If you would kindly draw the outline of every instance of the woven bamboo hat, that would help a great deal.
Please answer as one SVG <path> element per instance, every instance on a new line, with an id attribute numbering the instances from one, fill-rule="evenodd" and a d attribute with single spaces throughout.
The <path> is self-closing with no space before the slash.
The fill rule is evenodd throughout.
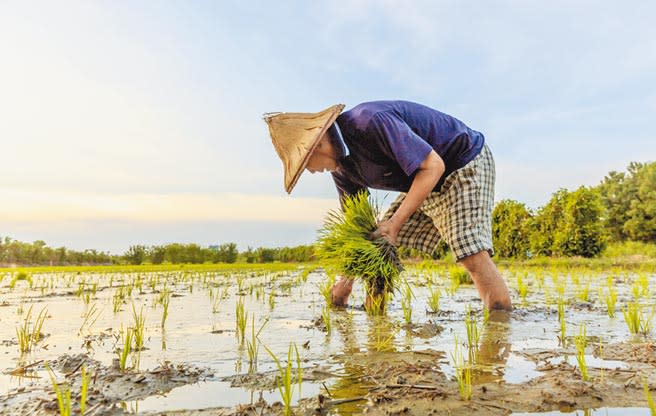
<path id="1" fill-rule="evenodd" d="M 264 119 L 268 125 L 271 138 L 276 151 L 283 164 L 284 172 L 284 185 L 287 193 L 291 193 L 308 162 L 312 153 L 319 143 L 324 134 L 333 123 L 344 108 L 344 104 L 337 104 L 317 113 L 264 113 Z"/>

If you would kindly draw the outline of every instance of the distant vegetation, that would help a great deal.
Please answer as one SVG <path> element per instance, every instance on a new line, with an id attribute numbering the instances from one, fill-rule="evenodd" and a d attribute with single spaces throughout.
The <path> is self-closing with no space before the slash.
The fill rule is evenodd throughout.
<path id="1" fill-rule="evenodd" d="M 610 172 L 597 187 L 581 187 L 574 191 L 558 190 L 547 204 L 534 212 L 521 203 L 513 200 L 502 200 L 496 206 L 493 213 L 493 236 L 495 249 L 499 257 L 519 259 L 540 256 L 572 256 L 593 257 L 601 255 L 608 246 L 607 256 L 620 252 L 627 254 L 632 249 L 634 254 L 650 255 L 655 250 L 649 248 L 656 240 L 656 163 L 633 163 L 629 165 L 627 173 Z"/>
<path id="2" fill-rule="evenodd" d="M 656 162 L 646 163 L 631 162 L 626 172 L 610 172 L 597 187 L 581 187 L 573 191 L 562 189 L 555 192 L 548 203 L 536 210 L 529 209 L 523 203 L 512 200 L 499 200 L 493 212 L 493 240 L 497 258 L 522 259 L 541 257 L 600 256 L 611 257 L 637 255 L 656 258 Z M 64 247 L 49 248 L 44 241 L 38 240 L 30 244 L 5 237 L 0 239 L 0 265 L 36 265 L 171 264 L 236 263 L 304 262 L 314 260 L 314 247 L 310 245 L 274 248 L 252 248 L 239 252 L 234 242 L 205 247 L 194 244 L 175 243 L 157 246 L 134 245 L 120 256 L 91 249 L 82 251 L 71 250 Z M 400 248 L 399 255 L 404 258 L 417 258 L 423 255 L 414 249 Z M 433 259 L 448 256 L 448 247 L 442 242 L 433 254 Z"/>

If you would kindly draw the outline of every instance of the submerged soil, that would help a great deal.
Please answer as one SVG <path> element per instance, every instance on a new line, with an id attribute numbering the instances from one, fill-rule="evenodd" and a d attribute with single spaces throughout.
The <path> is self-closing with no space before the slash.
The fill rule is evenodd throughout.
<path id="1" fill-rule="evenodd" d="M 501 415 L 519 413 L 569 412 L 588 409 L 622 408 L 623 414 L 649 414 L 644 388 L 656 390 L 656 346 L 651 333 L 631 335 L 620 311 L 637 299 L 648 317 L 653 304 L 652 288 L 656 277 L 652 270 L 646 272 L 570 270 L 562 271 L 504 270 L 504 275 L 511 285 L 520 274 L 529 288 L 513 287 L 514 312 L 491 312 L 487 322 L 473 286 L 455 287 L 444 270 L 411 269 L 405 272 L 414 294 L 411 322 L 406 324 L 398 293 L 384 316 L 369 316 L 361 306 L 365 298 L 356 284 L 352 307 L 332 310 L 327 318 L 320 289 L 327 277 L 323 271 L 205 273 L 173 272 L 127 273 L 113 275 L 88 273 L 34 275 L 31 287 L 24 281 L 11 288 L 7 278 L 0 282 L 0 413 L 15 415 L 58 415 L 58 403 L 45 366 L 51 367 L 60 386 L 70 386 L 73 414 L 79 411 L 82 366 L 91 374 L 85 415 L 155 414 L 160 415 L 284 415 L 279 389 L 280 373 L 271 353 L 285 366 L 291 342 L 295 344 L 300 356 L 291 355 L 292 411 L 298 415 L 349 414 L 396 415 L 464 414 Z M 129 369 L 119 370 L 118 361 L 124 329 L 132 325 L 141 304 L 146 312 L 144 350 L 129 355 Z M 28 353 L 19 353 L 16 332 L 33 304 L 32 318 L 45 306 L 48 312 L 40 339 Z M 244 303 L 247 320 L 245 340 L 259 330 L 257 362 L 249 366 L 247 342 L 239 343 L 235 320 L 239 301 Z M 462 400 L 455 377 L 456 347 L 472 366 L 472 399 Z M 576 339 L 582 324 L 587 328 L 585 355 L 589 380 L 584 381 L 576 356 Z M 468 348 L 464 319 L 470 308 L 479 334 L 475 348 Z M 609 318 L 603 292 L 613 280 L 618 304 L 615 318 Z M 565 314 L 566 336 L 562 339 L 555 300 L 560 289 L 567 305 Z M 428 293 L 438 287 L 442 293 L 438 312 L 428 312 Z M 162 326 L 162 293 L 171 292 L 168 318 Z M 636 299 L 639 279 L 644 292 Z"/>

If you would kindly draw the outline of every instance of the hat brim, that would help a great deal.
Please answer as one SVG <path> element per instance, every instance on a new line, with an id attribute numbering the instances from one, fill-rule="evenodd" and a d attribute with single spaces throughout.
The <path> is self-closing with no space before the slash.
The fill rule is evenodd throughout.
<path id="1" fill-rule="evenodd" d="M 318 146 L 325 133 L 327 132 L 341 112 L 345 106 L 340 104 L 336 106 L 335 110 L 328 119 L 313 142 L 299 167 L 294 174 L 290 183 L 286 187 L 286 192 L 290 194 L 300 178 L 314 152 Z"/>

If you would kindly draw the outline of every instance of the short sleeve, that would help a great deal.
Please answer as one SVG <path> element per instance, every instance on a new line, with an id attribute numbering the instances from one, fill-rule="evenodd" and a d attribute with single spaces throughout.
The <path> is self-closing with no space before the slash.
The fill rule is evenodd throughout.
<path id="1" fill-rule="evenodd" d="M 419 167 L 433 149 L 429 143 L 412 131 L 406 122 L 392 112 L 378 112 L 371 120 L 368 128 L 373 133 L 377 135 L 386 149 L 389 150 L 389 156 L 396 160 L 406 175 L 411 176 Z"/>

